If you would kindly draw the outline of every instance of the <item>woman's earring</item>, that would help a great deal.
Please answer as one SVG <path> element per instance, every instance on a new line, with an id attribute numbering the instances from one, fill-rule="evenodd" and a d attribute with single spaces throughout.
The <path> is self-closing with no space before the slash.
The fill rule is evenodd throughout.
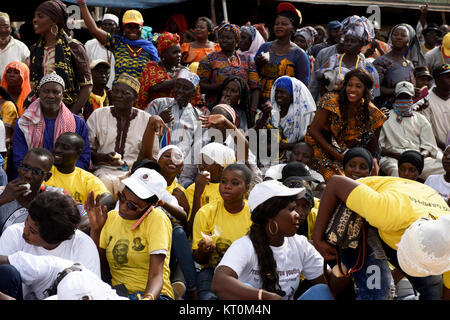
<path id="1" fill-rule="evenodd" d="M 268 228 L 271 235 L 276 235 L 278 231 L 278 225 L 276 221 L 272 220 L 269 223 L 269 224 Z M 276 230 L 274 231 L 272 231 L 271 224 L 272 226 L 272 222 L 274 222 L 276 227 Z"/>
<path id="2" fill-rule="evenodd" d="M 54 36 L 57 36 L 59 29 L 58 31 L 58 27 L 55 23 L 54 26 L 53 24 L 50 30 L 51 32 Z M 56 31 L 54 31 L 54 27 L 56 27 Z"/>

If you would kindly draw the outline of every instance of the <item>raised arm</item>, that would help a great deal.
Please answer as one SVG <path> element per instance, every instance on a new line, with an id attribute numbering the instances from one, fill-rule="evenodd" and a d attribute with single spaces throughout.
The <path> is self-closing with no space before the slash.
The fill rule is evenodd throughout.
<path id="1" fill-rule="evenodd" d="M 93 18 L 90 13 L 86 4 L 86 0 L 77 0 L 78 6 L 79 4 L 81 14 L 86 26 L 93 37 L 95 37 L 103 46 L 106 42 L 107 38 L 107 32 L 97 27 L 97 26 Z"/>

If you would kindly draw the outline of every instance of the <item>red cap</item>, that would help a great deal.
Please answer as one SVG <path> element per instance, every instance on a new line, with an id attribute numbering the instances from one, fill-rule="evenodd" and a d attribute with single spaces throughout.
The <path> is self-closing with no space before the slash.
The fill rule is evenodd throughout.
<path id="1" fill-rule="evenodd" d="M 287 2 L 283 2 L 279 4 L 277 8 L 277 13 L 279 14 L 281 12 L 286 11 L 290 11 L 296 14 L 298 14 L 296 7 L 290 3 Z"/>

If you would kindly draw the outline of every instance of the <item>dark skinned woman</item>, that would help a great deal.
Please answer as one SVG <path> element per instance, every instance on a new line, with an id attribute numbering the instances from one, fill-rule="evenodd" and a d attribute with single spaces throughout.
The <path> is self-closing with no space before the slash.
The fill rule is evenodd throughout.
<path id="1" fill-rule="evenodd" d="M 30 81 L 32 89 L 35 93 L 37 99 L 38 85 L 43 76 L 55 72 L 63 78 L 65 83 L 64 103 L 73 113 L 78 113 L 87 101 L 92 87 L 92 81 L 88 58 L 83 45 L 78 41 L 69 37 L 68 34 L 67 22 L 68 16 L 66 5 L 58 0 L 52 0 L 41 3 L 36 9 L 34 15 L 33 22 L 34 32 L 41 37 L 32 47 L 30 51 Z M 25 105 L 30 105 L 28 101 Z"/>

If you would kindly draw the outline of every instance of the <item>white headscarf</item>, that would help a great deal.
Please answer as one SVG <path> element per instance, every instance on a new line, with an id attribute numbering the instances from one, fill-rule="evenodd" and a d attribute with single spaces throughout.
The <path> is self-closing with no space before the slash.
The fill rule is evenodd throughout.
<path id="1" fill-rule="evenodd" d="M 308 125 L 312 122 L 316 108 L 316 104 L 308 88 L 299 80 L 295 78 L 286 76 L 282 76 L 275 81 L 271 90 L 270 101 L 273 109 L 270 121 L 271 125 L 275 128 L 281 127 L 288 143 L 301 141 L 304 138 Z M 277 85 L 277 81 L 282 78 L 288 78 L 292 81 L 293 97 L 293 101 L 286 116 L 280 120 L 280 109 L 275 100 L 275 92 Z"/>
<path id="2" fill-rule="evenodd" d="M 207 156 L 223 167 L 236 162 L 235 154 L 234 150 L 220 143 L 213 142 L 206 145 L 201 149 L 200 153 Z"/>
<path id="3" fill-rule="evenodd" d="M 176 153 L 172 152 L 172 162 L 173 160 L 174 164 L 178 164 L 184 161 L 184 157 L 182 152 L 180 148 L 175 145 L 166 145 L 164 148 L 160 149 L 156 159 L 158 162 L 163 153 L 167 151 L 168 150 L 176 150 Z"/>
<path id="4" fill-rule="evenodd" d="M 242 30 L 248 28 L 248 29 L 252 35 L 252 42 L 250 47 L 248 51 L 242 52 L 239 50 L 238 52 L 247 56 L 254 58 L 259 48 L 265 41 L 264 39 L 257 29 L 250 25 L 251 26 L 245 26 L 241 27 L 241 33 L 243 31 Z"/>

